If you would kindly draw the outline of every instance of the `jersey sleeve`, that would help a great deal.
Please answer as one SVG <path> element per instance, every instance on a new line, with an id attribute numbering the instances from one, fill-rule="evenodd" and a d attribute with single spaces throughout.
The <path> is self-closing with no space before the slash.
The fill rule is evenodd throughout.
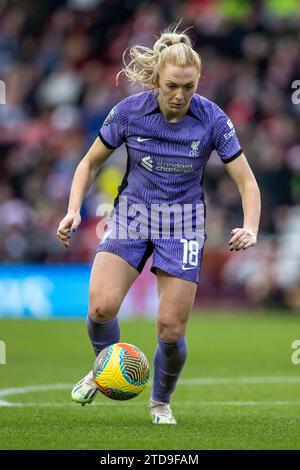
<path id="1" fill-rule="evenodd" d="M 242 150 L 238 138 L 237 138 L 235 129 L 229 117 L 216 105 L 214 107 L 214 113 L 213 140 L 213 144 L 214 148 L 217 152 L 223 163 L 229 163 L 242 154 Z"/>
<path id="2" fill-rule="evenodd" d="M 102 126 L 99 131 L 98 136 L 105 146 L 111 149 L 114 149 L 120 146 L 125 142 L 127 137 L 128 121 L 129 112 L 128 107 L 129 103 L 127 97 L 112 108 L 112 109 L 105 119 Z"/>

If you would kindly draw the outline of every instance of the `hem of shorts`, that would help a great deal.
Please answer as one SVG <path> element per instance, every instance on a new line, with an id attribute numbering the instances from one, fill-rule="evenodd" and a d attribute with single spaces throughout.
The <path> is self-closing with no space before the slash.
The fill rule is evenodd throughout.
<path id="1" fill-rule="evenodd" d="M 97 249 L 96 251 L 96 255 L 98 253 L 105 252 L 113 254 L 123 259 L 124 260 L 140 274 L 141 274 L 142 271 L 141 271 L 135 266 L 131 263 L 123 256 L 122 256 L 114 251 L 115 250 L 110 250 L 106 248 L 101 250 Z"/>
<path id="2" fill-rule="evenodd" d="M 164 272 L 165 272 L 171 276 L 174 277 L 181 279 L 183 279 L 192 282 L 196 284 L 199 284 L 199 278 L 196 280 L 187 279 L 181 276 L 183 275 L 178 273 L 177 274 L 173 274 L 175 273 L 167 270 L 168 269 L 163 269 L 160 267 L 155 265 L 151 267 L 150 270 L 154 275 L 157 275 L 156 270 L 158 269 Z"/>

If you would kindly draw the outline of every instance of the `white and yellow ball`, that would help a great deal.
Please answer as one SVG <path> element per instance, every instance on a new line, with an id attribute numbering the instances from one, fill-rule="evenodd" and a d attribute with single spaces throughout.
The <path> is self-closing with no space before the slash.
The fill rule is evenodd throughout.
<path id="1" fill-rule="evenodd" d="M 145 355 L 140 349 L 133 345 L 126 343 L 116 343 L 101 351 L 94 362 L 93 371 L 94 380 L 97 386 L 102 393 L 109 398 L 116 400 L 128 400 L 134 398 L 145 389 L 149 378 L 150 370 L 149 363 Z"/>

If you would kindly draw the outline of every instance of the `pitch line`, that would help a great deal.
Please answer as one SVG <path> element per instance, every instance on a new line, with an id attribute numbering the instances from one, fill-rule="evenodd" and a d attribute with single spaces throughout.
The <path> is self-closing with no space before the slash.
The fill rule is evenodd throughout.
<path id="1" fill-rule="evenodd" d="M 221 378 L 199 378 L 183 379 L 178 382 L 178 385 L 185 386 L 216 385 L 270 384 L 300 384 L 300 376 L 267 376 L 265 377 L 243 377 Z M 54 402 L 38 403 L 40 402 L 30 403 L 18 403 L 5 400 L 1 400 L 1 398 L 6 398 L 12 395 L 21 395 L 33 392 L 46 392 L 50 391 L 72 389 L 74 384 L 61 383 L 51 384 L 33 385 L 21 387 L 13 387 L 0 389 L 0 407 L 64 407 L 73 406 L 75 404 L 62 402 L 60 403 Z M 300 401 L 249 401 L 245 402 L 239 401 L 187 401 L 183 404 L 196 406 L 249 406 L 282 405 L 295 405 L 300 404 Z M 104 406 L 115 406 L 115 403 L 106 402 Z M 103 403 L 93 403 L 92 406 L 103 406 Z M 183 405 L 182 401 L 179 405 Z"/>
<path id="2" fill-rule="evenodd" d="M 57 390 L 63 390 L 67 388 L 72 387 L 75 385 L 73 384 L 68 384 L 58 383 L 56 384 L 34 385 L 30 386 L 18 387 L 13 387 L 4 389 L 0 389 L 0 398 L 5 397 L 11 395 L 18 395 L 33 392 Z"/>
<path id="3" fill-rule="evenodd" d="M 186 386 L 209 385 L 227 385 L 250 384 L 300 384 L 300 376 L 262 376 L 260 377 L 246 377 L 216 378 L 199 378 L 183 379 L 179 380 L 178 385 Z M 53 384 L 32 385 L 21 387 L 9 387 L 11 388 L 0 389 L 0 398 L 14 395 L 26 394 L 32 392 L 40 392 L 56 390 L 63 390 L 74 387 L 74 383 L 57 383 Z"/>
<path id="4" fill-rule="evenodd" d="M 300 406 L 300 401 L 277 400 L 273 401 L 228 401 L 191 401 L 177 402 L 176 400 L 172 403 L 181 407 L 190 406 L 196 407 L 197 406 L 202 408 L 211 406 L 216 407 L 216 406 L 225 407 L 247 407 L 270 406 Z M 77 404 L 70 402 L 33 402 L 24 403 L 0 401 L 0 407 L 18 407 L 22 408 L 26 407 L 41 408 L 67 408 L 71 407 L 80 411 L 82 408 Z M 100 403 L 94 402 L 91 404 L 86 406 L 86 409 L 97 407 L 118 406 L 118 402 L 104 401 Z M 147 406 L 145 402 L 135 402 L 133 406 Z M 132 406 L 132 402 L 122 402 L 122 406 Z"/>
<path id="5" fill-rule="evenodd" d="M 177 383 L 180 385 L 187 385 L 191 386 L 196 385 L 224 385 L 263 384 L 300 384 L 300 376 L 267 376 L 265 377 L 243 377 L 221 378 L 199 378 L 183 379 Z"/>

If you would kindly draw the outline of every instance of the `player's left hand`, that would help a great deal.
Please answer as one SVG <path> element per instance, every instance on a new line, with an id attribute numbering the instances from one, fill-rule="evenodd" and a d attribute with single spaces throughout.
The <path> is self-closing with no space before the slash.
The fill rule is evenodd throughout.
<path id="1" fill-rule="evenodd" d="M 236 251 L 249 248 L 257 243 L 257 234 L 255 230 L 244 228 L 236 228 L 231 231 L 231 238 L 229 242 L 230 250 L 231 251 L 235 250 Z"/>

